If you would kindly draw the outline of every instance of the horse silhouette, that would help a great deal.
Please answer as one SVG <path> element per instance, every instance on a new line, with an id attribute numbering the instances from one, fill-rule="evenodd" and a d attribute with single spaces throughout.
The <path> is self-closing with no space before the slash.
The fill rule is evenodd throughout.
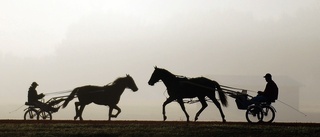
<path id="1" fill-rule="evenodd" d="M 189 121 L 189 116 L 187 112 L 186 111 L 183 100 L 185 98 L 193 98 L 197 97 L 201 103 L 202 104 L 202 108 L 197 112 L 195 117 L 195 121 L 197 121 L 199 116 L 201 113 L 208 105 L 206 102 L 205 97 L 209 97 L 217 107 L 219 109 L 222 119 L 223 122 L 226 122 L 224 113 L 223 112 L 220 104 L 217 100 L 215 96 L 215 89 L 217 89 L 221 103 L 224 105 L 222 106 L 227 106 L 227 99 L 225 94 L 222 90 L 220 86 L 217 82 L 204 77 L 200 77 L 192 78 L 189 79 L 184 77 L 179 77 L 164 69 L 155 67 L 155 69 L 149 81 L 148 80 L 148 84 L 152 86 L 160 80 L 164 83 L 167 88 L 167 91 L 169 95 L 169 97 L 163 104 L 163 116 L 164 122 L 167 118 L 165 110 L 166 105 L 170 103 L 175 100 L 179 103 L 182 109 L 186 116 L 187 120 L 188 123 Z"/>
<path id="2" fill-rule="evenodd" d="M 109 116 L 108 120 L 110 121 L 112 116 L 113 117 L 115 118 L 120 114 L 121 110 L 117 105 L 120 100 L 120 97 L 126 88 L 128 88 L 135 92 L 135 91 L 139 90 L 138 89 L 132 77 L 128 75 L 125 76 L 127 77 L 122 77 L 118 78 L 113 82 L 112 83 L 102 87 L 98 86 L 93 86 L 89 85 L 75 88 L 65 101 L 62 106 L 64 109 L 72 99 L 73 99 L 76 95 L 79 101 L 80 102 L 75 102 L 75 105 L 76 115 L 74 118 L 75 121 L 79 117 L 81 121 L 83 120 L 82 115 L 85 106 L 93 102 L 94 103 L 100 105 L 104 105 L 109 106 Z M 112 113 L 113 109 L 117 109 L 117 112 L 114 116 Z"/>

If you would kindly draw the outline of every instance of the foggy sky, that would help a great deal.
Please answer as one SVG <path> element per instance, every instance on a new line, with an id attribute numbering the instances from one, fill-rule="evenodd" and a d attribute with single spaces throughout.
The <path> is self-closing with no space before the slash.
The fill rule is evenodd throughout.
<path id="1" fill-rule="evenodd" d="M 318 1 L 314 0 L 301 1 L 297 0 L 288 0 L 278 1 L 274 0 L 256 1 L 251 0 L 237 1 L 209 1 L 205 0 L 197 1 L 178 0 L 174 1 L 146 1 L 142 0 L 132 1 L 35 1 L 13 1 L 0 1 L 0 66 L 1 106 L 5 111 L 1 111 L 0 118 L 13 119 L 22 118 L 23 114 L 22 110 L 9 114 L 13 110 L 24 104 L 27 98 L 27 89 L 33 81 L 39 82 L 38 92 L 46 93 L 67 90 L 71 90 L 76 87 L 89 84 L 102 86 L 111 82 L 117 78 L 129 74 L 133 77 L 140 91 L 134 93 L 126 89 L 119 104 L 123 111 L 122 118 L 146 117 L 157 120 L 161 120 L 161 106 L 165 98 L 164 94 L 165 88 L 162 82 L 152 87 L 147 84 L 155 65 L 167 69 L 176 74 L 192 77 L 211 75 L 226 75 L 261 76 L 268 72 L 275 76 L 286 76 L 301 83 L 300 96 L 300 109 L 305 112 L 319 113 L 319 104 L 317 86 L 320 81 L 319 49 L 320 37 L 320 5 Z M 101 106 L 91 105 L 84 112 L 87 116 L 83 119 L 106 119 L 107 108 Z M 58 112 L 57 117 L 61 119 L 71 119 L 74 115 L 74 108 L 72 104 L 65 109 Z M 167 106 L 173 108 L 168 116 L 175 120 L 181 120 L 180 115 L 184 117 L 182 111 L 177 107 L 175 102 Z M 140 114 L 135 109 L 153 109 L 158 111 L 149 110 L 151 114 Z M 224 108 L 225 111 L 240 113 L 235 108 Z M 293 117 L 291 121 L 298 121 L 302 119 Z M 215 114 L 215 120 L 220 120 L 219 115 Z M 210 107 L 210 111 L 217 111 L 215 107 Z M 90 109 L 98 112 L 94 114 L 90 113 Z M 261 90 L 265 87 L 262 79 Z M 150 98 L 151 102 L 140 98 Z M 213 120 L 212 117 L 201 120 Z M 191 109 L 196 105 L 189 105 Z M 173 117 L 173 113 L 179 116 Z M 57 115 L 53 115 L 54 120 Z"/>

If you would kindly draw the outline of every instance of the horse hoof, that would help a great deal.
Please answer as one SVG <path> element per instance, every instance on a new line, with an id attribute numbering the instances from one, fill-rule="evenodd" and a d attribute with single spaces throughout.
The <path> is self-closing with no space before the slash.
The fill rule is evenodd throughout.
<path id="1" fill-rule="evenodd" d="M 224 118 L 223 121 L 223 123 L 226 123 L 227 122 Z"/>
<path id="2" fill-rule="evenodd" d="M 166 121 L 167 117 L 165 116 L 164 115 L 164 120 L 162 121 Z"/>
<path id="3" fill-rule="evenodd" d="M 195 120 L 195 123 L 198 119 L 199 118 L 195 118 L 194 122 Z"/>

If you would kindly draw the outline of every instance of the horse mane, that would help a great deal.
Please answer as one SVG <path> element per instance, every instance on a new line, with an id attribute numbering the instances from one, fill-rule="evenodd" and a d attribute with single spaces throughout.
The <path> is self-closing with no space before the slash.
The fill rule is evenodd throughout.
<path id="1" fill-rule="evenodd" d="M 191 79 L 187 77 L 182 75 L 178 75 L 174 74 L 167 70 L 165 69 L 159 68 L 157 69 L 164 71 L 162 72 L 169 74 L 167 75 L 171 75 L 177 78 L 182 79 Z"/>
<path id="2" fill-rule="evenodd" d="M 116 85 L 118 83 L 124 79 L 126 78 L 124 77 L 118 77 L 117 79 L 110 83 L 109 83 L 103 87 L 108 87 Z"/>
<path id="3" fill-rule="evenodd" d="M 176 77 L 176 75 L 165 69 L 161 68 L 156 68 L 159 70 L 164 74 L 167 75 L 171 75 Z"/>

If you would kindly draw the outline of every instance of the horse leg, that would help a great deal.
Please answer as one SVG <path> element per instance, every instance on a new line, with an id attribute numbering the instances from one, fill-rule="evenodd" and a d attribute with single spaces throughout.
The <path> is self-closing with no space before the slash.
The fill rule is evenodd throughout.
<path id="1" fill-rule="evenodd" d="M 110 106 L 109 104 L 109 110 L 108 117 L 108 121 L 111 121 L 112 113 L 112 112 L 114 108 L 114 106 Z"/>
<path id="2" fill-rule="evenodd" d="M 165 108 L 167 104 L 168 104 L 175 100 L 175 99 L 168 97 L 170 98 L 166 98 L 168 99 L 163 103 L 163 116 L 164 122 L 167 118 Z"/>
<path id="3" fill-rule="evenodd" d="M 113 106 L 110 106 L 109 109 L 109 116 L 108 120 L 111 121 L 111 117 L 114 118 L 115 118 L 120 114 L 121 110 L 117 105 Z M 116 109 L 117 111 L 117 112 L 114 116 L 112 113 L 113 109 Z"/>
<path id="4" fill-rule="evenodd" d="M 213 102 L 217 107 L 219 109 L 222 119 L 223 122 L 226 122 L 224 113 L 223 112 L 220 104 L 214 96 L 208 96 Z"/>
<path id="5" fill-rule="evenodd" d="M 112 117 L 118 118 L 116 117 L 121 113 L 121 109 L 116 105 L 114 107 L 115 110 L 116 108 L 117 112 L 114 116 L 113 114 Z"/>
<path id="6" fill-rule="evenodd" d="M 84 109 L 86 105 L 84 105 L 80 104 L 80 108 L 79 113 L 80 121 L 83 121 L 82 114 Z"/>
<path id="7" fill-rule="evenodd" d="M 74 120 L 76 120 L 79 116 L 79 108 L 78 108 L 80 104 L 79 102 L 75 102 L 75 106 L 76 116 L 75 115 Z"/>
<path id="8" fill-rule="evenodd" d="M 202 104 L 202 108 L 197 112 L 195 117 L 195 121 L 197 121 L 199 116 L 202 112 L 208 105 L 206 102 L 207 101 L 203 98 L 199 98 L 200 103 Z"/>
<path id="9" fill-rule="evenodd" d="M 185 108 L 184 103 L 182 99 L 179 99 L 177 100 L 181 107 L 186 116 L 187 120 L 188 123 L 189 121 L 189 116 Z"/>

